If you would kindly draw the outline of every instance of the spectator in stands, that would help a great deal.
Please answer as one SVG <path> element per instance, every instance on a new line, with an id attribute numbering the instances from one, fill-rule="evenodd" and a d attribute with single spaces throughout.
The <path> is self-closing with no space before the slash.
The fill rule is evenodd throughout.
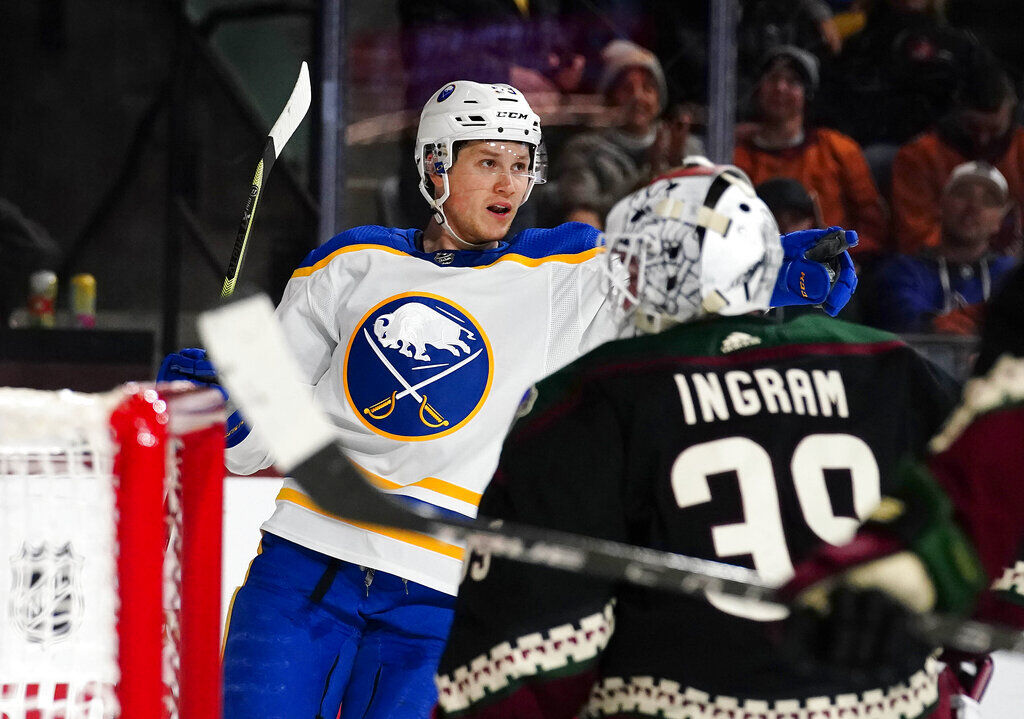
<path id="1" fill-rule="evenodd" d="M 760 63 L 767 53 L 779 46 L 794 46 L 805 50 L 819 58 L 829 58 L 840 52 L 842 41 L 833 18 L 833 10 L 825 0 L 741 0 L 741 17 L 737 30 L 738 66 L 736 95 L 741 98 L 751 97 L 759 79 Z"/>
<path id="2" fill-rule="evenodd" d="M 407 79 L 407 106 L 419 108 L 421 94 L 450 80 L 452 66 L 450 62 L 438 62 L 438 58 L 472 58 L 470 72 L 460 73 L 475 81 L 509 83 L 528 95 L 535 108 L 539 97 L 577 90 L 585 69 L 586 59 L 577 49 L 581 27 L 569 17 L 569 4 L 558 0 L 423 0 L 398 0 L 396 9 L 401 25 L 401 48 Z"/>
<path id="3" fill-rule="evenodd" d="M 647 181 L 653 174 L 680 164 L 685 156 L 703 154 L 703 144 L 689 132 L 689 120 L 684 109 L 676 106 L 661 118 L 667 99 L 666 82 L 660 62 L 650 51 L 630 41 L 618 39 L 609 43 L 602 52 L 602 70 L 597 88 L 605 97 L 609 128 L 586 132 L 571 139 L 562 150 L 554 175 L 557 183 L 561 220 L 585 222 L 600 229 L 605 216 L 615 202 Z"/>
<path id="4" fill-rule="evenodd" d="M 948 0 L 946 14 L 951 24 L 969 31 L 987 49 L 999 59 L 1014 77 L 1024 76 L 1024 43 L 1020 43 L 1020 34 L 1009 29 L 1024 26 L 1024 4 L 1017 0 Z"/>
<path id="5" fill-rule="evenodd" d="M 755 188 L 757 194 L 770 209 L 782 234 L 824 226 L 820 217 L 820 212 L 815 201 L 799 181 L 791 178 L 780 177 L 764 181 Z"/>
<path id="6" fill-rule="evenodd" d="M 986 163 L 975 161 L 961 164 L 954 169 L 943 191 L 940 207 L 940 241 L 935 247 L 926 248 L 917 255 L 896 255 L 879 268 L 877 282 L 879 299 L 877 323 L 887 329 L 899 332 L 935 332 L 966 335 L 976 335 L 983 305 L 1006 272 L 1015 264 L 1015 258 L 993 252 L 989 243 L 998 232 L 1010 203 L 1008 183 L 999 170 Z"/>
<path id="7" fill-rule="evenodd" d="M 850 135 L 865 147 L 881 144 L 888 146 L 889 165 L 898 146 L 929 127 L 951 108 L 954 94 L 962 81 L 964 68 L 969 67 L 980 48 L 970 35 L 947 25 L 941 0 L 881 0 L 870 6 L 863 29 L 848 39 L 840 56 L 823 67 L 823 88 L 817 107 L 821 121 Z"/>
<path id="8" fill-rule="evenodd" d="M 823 224 L 856 228 L 861 242 L 852 253 L 861 263 L 883 251 L 886 245 L 886 228 L 883 205 L 860 148 L 854 140 L 834 130 L 809 126 L 806 111 L 808 102 L 819 85 L 818 60 L 809 53 L 793 46 L 781 46 L 769 51 L 762 63 L 756 90 L 757 121 L 738 132 L 734 163 L 747 173 L 755 185 L 774 177 L 790 177 L 798 180 L 818 198 Z"/>
<path id="9" fill-rule="evenodd" d="M 941 232 L 940 204 L 945 186 L 953 169 L 967 160 L 985 161 L 998 169 L 1008 184 L 1010 199 L 1018 209 L 1024 199 L 1024 130 L 1014 120 L 1017 98 L 1012 82 L 994 60 L 990 59 L 972 70 L 972 76 L 959 93 L 957 107 L 932 130 L 918 137 L 900 149 L 893 163 L 892 203 L 895 238 L 899 252 L 910 254 L 939 243 Z M 1013 228 L 1014 213 L 992 246 L 1000 251 L 1015 251 L 1019 238 Z"/>
<path id="10" fill-rule="evenodd" d="M 839 53 L 842 47 L 842 40 L 833 18 L 833 8 L 824 0 L 742 0 L 743 13 L 739 28 L 740 61 L 748 65 L 757 62 L 768 51 L 778 45 L 794 45 L 820 56 Z"/>

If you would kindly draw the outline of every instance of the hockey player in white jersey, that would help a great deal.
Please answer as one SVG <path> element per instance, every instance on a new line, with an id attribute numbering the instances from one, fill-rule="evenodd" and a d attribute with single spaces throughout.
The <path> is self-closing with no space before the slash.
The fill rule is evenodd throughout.
<path id="1" fill-rule="evenodd" d="M 362 226 L 343 232 L 310 254 L 291 277 L 276 313 L 314 396 L 331 417 L 352 460 L 389 493 L 471 517 L 497 463 L 501 442 L 526 389 L 535 381 L 625 330 L 624 318 L 608 302 L 598 231 L 579 223 L 525 231 L 505 240 L 515 214 L 544 176 L 539 119 L 521 94 L 511 86 L 455 81 L 432 94 L 421 115 L 415 158 L 422 193 L 435 214 L 426 230 Z M 434 672 L 449 631 L 464 549 L 427 536 L 345 521 L 321 512 L 297 484 L 286 479 L 273 516 L 263 524 L 261 549 L 234 601 L 224 651 L 225 717 L 240 717 L 426 717 L 435 701 Z M 803 258 L 803 250 L 824 234 L 802 237 L 792 261 L 820 280 L 815 290 L 781 273 L 775 304 L 822 303 L 834 315 L 850 296 L 856 281 L 844 245 L 826 253 L 841 264 L 837 283 L 821 264 Z M 236 414 L 229 420 L 227 462 L 232 472 L 251 473 L 273 463 L 255 428 L 251 431 Z M 167 357 L 159 378 L 210 379 L 215 372 L 200 351 L 190 350 Z"/>

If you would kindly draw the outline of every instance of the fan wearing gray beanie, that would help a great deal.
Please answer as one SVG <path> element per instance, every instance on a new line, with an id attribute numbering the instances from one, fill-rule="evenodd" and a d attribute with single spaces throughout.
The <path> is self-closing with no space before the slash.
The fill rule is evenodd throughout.
<path id="1" fill-rule="evenodd" d="M 599 127 L 576 136 L 566 144 L 555 171 L 561 216 L 558 220 L 581 221 L 601 229 L 603 218 L 614 203 L 647 181 L 652 174 L 681 163 L 684 156 L 703 154 L 703 143 L 689 133 L 689 120 L 685 113 L 671 111 L 664 117 L 668 94 L 664 71 L 657 57 L 649 50 L 628 40 L 616 39 L 607 44 L 601 52 L 602 66 L 596 88 L 603 97 L 606 110 L 597 123 Z"/>

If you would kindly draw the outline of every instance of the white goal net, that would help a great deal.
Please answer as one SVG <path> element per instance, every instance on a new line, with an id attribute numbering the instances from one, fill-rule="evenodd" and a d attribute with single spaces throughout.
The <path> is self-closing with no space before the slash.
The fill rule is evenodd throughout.
<path id="1" fill-rule="evenodd" d="M 220 522 L 223 473 L 223 404 L 218 392 L 175 385 L 150 386 L 131 385 L 103 395 L 0 388 L 0 719 L 139 719 L 219 717 L 218 636 L 219 632 Z"/>

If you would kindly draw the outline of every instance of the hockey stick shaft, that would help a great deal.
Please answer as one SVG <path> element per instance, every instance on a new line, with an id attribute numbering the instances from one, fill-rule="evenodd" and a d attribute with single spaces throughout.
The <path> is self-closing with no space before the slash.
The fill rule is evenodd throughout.
<path id="1" fill-rule="evenodd" d="M 477 549 L 504 556 L 645 585 L 693 593 L 718 591 L 754 599 L 770 599 L 772 590 L 750 569 L 576 535 L 478 518 L 474 520 L 418 511 L 373 487 L 348 459 L 336 441 L 335 431 L 310 396 L 309 388 L 297 383 L 298 369 L 273 316 L 272 303 L 260 294 L 203 314 L 199 320 L 200 333 L 234 401 L 262 439 L 269 444 L 276 466 L 293 476 L 322 509 L 347 519 L 428 534 L 450 542 L 469 542 Z"/>
<path id="2" fill-rule="evenodd" d="M 312 398 L 308 385 L 299 384 L 297 366 L 274 319 L 271 301 L 261 294 L 200 315 L 199 329 L 222 380 L 256 434 L 268 444 L 277 466 L 297 480 L 321 509 L 347 519 L 428 534 L 447 542 L 466 542 L 472 549 L 511 559 L 694 596 L 714 592 L 769 602 L 778 601 L 773 589 L 750 569 L 641 547 L 482 517 L 473 520 L 407 506 L 372 485 L 346 457 L 336 440 L 336 431 Z M 1024 653 L 1024 633 L 944 615 L 926 615 L 919 620 L 919 631 L 932 643 L 980 653 L 1002 648 Z"/>
<path id="3" fill-rule="evenodd" d="M 325 511 L 352 520 L 428 534 L 448 543 L 465 542 L 475 550 L 515 560 L 662 589 L 692 594 L 715 591 L 752 599 L 772 601 L 774 591 L 762 582 L 756 573 L 746 568 L 500 520 L 461 518 L 408 506 L 374 488 L 347 458 L 337 443 L 330 442 L 293 468 L 291 474 Z"/>
<path id="4" fill-rule="evenodd" d="M 308 110 L 311 100 L 311 88 L 307 63 L 302 62 L 298 79 L 282 112 L 271 129 L 248 194 L 222 288 L 221 297 L 226 298 L 232 296 L 240 272 L 251 233 L 256 210 L 264 185 L 277 158 Z"/>

